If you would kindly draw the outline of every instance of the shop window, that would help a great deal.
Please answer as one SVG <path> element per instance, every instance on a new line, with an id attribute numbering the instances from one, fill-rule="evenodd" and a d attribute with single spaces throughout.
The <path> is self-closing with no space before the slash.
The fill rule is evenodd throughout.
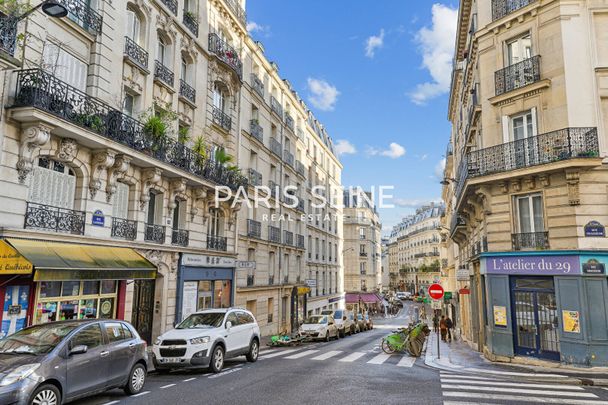
<path id="1" fill-rule="evenodd" d="M 74 172 L 67 166 L 63 163 L 42 157 L 40 157 L 30 177 L 28 193 L 28 201 L 30 202 L 68 209 L 73 209 L 76 184 L 76 177 Z"/>
<path id="2" fill-rule="evenodd" d="M 77 346 L 83 345 L 87 346 L 88 350 L 102 345 L 103 340 L 102 337 L 102 333 L 99 324 L 95 324 L 85 328 L 79 332 L 71 339 L 70 344 L 70 348 L 73 348 Z"/>
<path id="3" fill-rule="evenodd" d="M 197 310 L 201 310 L 213 307 L 212 306 L 212 296 L 213 292 L 212 287 L 212 281 L 199 281 L 198 288 L 198 299 Z"/>
<path id="4" fill-rule="evenodd" d="M 232 282 L 229 280 L 216 280 L 214 283 L 214 299 L 213 306 L 216 308 L 229 308 L 231 305 L 231 300 Z"/>

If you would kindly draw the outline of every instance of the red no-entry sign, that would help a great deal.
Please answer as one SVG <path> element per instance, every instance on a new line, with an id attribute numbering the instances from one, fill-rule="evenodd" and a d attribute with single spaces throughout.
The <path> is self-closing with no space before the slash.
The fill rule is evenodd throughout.
<path id="1" fill-rule="evenodd" d="M 443 287 L 439 284 L 433 284 L 428 288 L 429 295 L 432 299 L 437 300 L 438 300 L 442 299 L 444 295 L 444 291 Z"/>

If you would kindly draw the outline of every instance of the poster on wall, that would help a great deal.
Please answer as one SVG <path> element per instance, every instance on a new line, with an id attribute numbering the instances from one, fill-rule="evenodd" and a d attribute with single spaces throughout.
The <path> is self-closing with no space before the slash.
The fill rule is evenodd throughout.
<path id="1" fill-rule="evenodd" d="M 495 326 L 506 327 L 507 325 L 507 311 L 505 306 L 495 306 L 493 307 L 494 319 L 494 324 Z"/>
<path id="2" fill-rule="evenodd" d="M 564 310 L 562 311 L 564 330 L 565 332 L 574 333 L 580 333 L 580 323 L 579 312 L 577 311 Z"/>
<path id="3" fill-rule="evenodd" d="M 197 299 L 198 285 L 198 281 L 191 281 L 183 283 L 183 291 L 182 298 L 183 296 L 182 305 L 182 320 L 188 317 L 192 313 L 196 312 Z"/>

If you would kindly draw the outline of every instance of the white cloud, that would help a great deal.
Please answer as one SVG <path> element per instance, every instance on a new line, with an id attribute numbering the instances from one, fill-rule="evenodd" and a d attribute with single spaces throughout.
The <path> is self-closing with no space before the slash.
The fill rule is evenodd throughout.
<path id="1" fill-rule="evenodd" d="M 434 173 L 437 179 L 439 179 L 443 180 L 444 176 L 444 172 L 446 164 L 446 160 L 447 159 L 443 158 L 436 164 Z"/>
<path id="2" fill-rule="evenodd" d="M 376 50 L 383 47 L 385 32 L 382 28 L 378 36 L 373 35 L 367 38 L 366 42 L 365 53 L 366 57 L 373 58 L 375 55 Z"/>
<path id="3" fill-rule="evenodd" d="M 441 198 L 421 199 L 400 199 L 398 198 L 393 200 L 394 205 L 403 208 L 408 208 L 415 209 L 427 204 L 433 203 L 437 204 L 441 202 Z"/>
<path id="4" fill-rule="evenodd" d="M 423 57 L 422 66 L 429 71 L 432 81 L 418 84 L 415 90 L 409 94 L 412 102 L 419 105 L 423 105 L 431 99 L 448 92 L 450 87 L 452 68 L 452 63 L 457 25 L 458 10 L 436 2 L 432 7 L 432 27 L 422 27 L 418 32 L 415 39 L 419 46 Z"/>
<path id="5" fill-rule="evenodd" d="M 379 155 L 388 157 L 392 159 L 396 159 L 406 154 L 406 149 L 402 146 L 397 143 L 393 142 L 389 144 L 389 148 L 384 150 L 368 146 L 366 150 L 366 153 L 371 156 L 375 156 Z"/>
<path id="6" fill-rule="evenodd" d="M 427 159 L 428 158 L 428 154 L 423 154 L 420 158 L 421 161 L 423 161 Z"/>
<path id="7" fill-rule="evenodd" d="M 354 145 L 347 140 L 341 139 L 334 144 L 334 149 L 335 149 L 338 156 L 346 154 L 354 154 L 356 153 L 356 149 Z"/>
<path id="8" fill-rule="evenodd" d="M 251 34 L 255 33 L 266 34 L 270 31 L 270 27 L 259 24 L 253 21 L 248 21 L 246 27 L 247 31 Z"/>
<path id="9" fill-rule="evenodd" d="M 309 95 L 308 99 L 311 104 L 322 111 L 331 111 L 333 110 L 338 97 L 340 93 L 336 87 L 321 79 L 309 78 L 307 79 L 308 89 L 311 94 Z"/>

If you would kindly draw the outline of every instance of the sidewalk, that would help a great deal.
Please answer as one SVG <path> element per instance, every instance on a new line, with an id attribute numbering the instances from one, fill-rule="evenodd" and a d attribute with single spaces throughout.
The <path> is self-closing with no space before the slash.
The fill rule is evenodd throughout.
<path id="1" fill-rule="evenodd" d="M 577 368 L 525 366 L 526 365 L 491 362 L 460 340 L 449 343 L 443 342 L 439 339 L 440 343 L 438 352 L 437 343 L 438 339 L 436 333 L 431 333 L 427 339 L 425 346 L 426 351 L 425 358 L 425 364 L 431 367 L 455 373 L 472 374 L 489 374 L 496 377 L 540 381 L 550 381 L 554 383 L 601 386 L 608 387 L 608 368 Z"/>

